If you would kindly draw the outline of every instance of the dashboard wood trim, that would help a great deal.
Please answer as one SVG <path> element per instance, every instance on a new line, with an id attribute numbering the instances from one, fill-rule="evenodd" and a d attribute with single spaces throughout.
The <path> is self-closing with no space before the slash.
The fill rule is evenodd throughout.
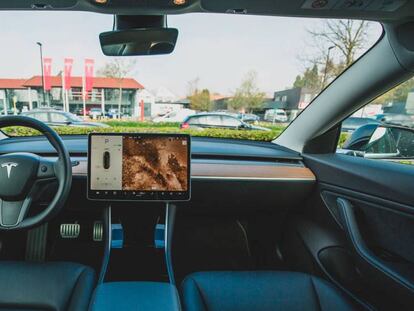
<path id="1" fill-rule="evenodd" d="M 253 165 L 231 164 L 224 164 L 194 163 L 192 166 L 192 178 L 201 179 L 239 179 L 248 180 L 252 179 L 269 180 L 316 180 L 315 175 L 307 168 L 302 166 L 284 165 L 263 165 L 257 164 Z"/>
<path id="2" fill-rule="evenodd" d="M 304 166 L 279 163 L 274 165 L 272 164 L 260 164 L 260 163 L 252 165 L 217 163 L 200 163 L 194 162 L 191 167 L 191 175 L 193 179 L 204 179 L 239 180 L 281 180 L 304 181 L 315 181 L 316 177 L 311 170 Z M 87 176 L 87 160 L 83 158 L 71 158 L 79 163 L 71 169 L 74 176 Z"/>

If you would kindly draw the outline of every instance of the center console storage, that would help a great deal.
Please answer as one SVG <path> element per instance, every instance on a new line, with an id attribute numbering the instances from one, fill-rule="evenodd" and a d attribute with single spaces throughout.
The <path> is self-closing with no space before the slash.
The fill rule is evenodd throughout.
<path id="1" fill-rule="evenodd" d="M 111 282 L 100 284 L 97 288 L 94 297 L 92 301 L 90 311 L 110 311 L 114 310 L 133 311 L 139 310 L 142 311 L 177 311 L 181 310 L 178 293 L 176 287 L 168 283 L 146 282 Z"/>

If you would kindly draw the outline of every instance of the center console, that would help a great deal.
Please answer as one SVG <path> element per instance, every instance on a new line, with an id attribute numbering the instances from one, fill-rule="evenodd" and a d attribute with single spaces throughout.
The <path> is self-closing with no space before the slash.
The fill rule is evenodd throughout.
<path id="1" fill-rule="evenodd" d="M 96 201 L 107 202 L 106 241 L 106 250 L 98 285 L 91 306 L 91 310 L 96 311 L 116 310 L 169 311 L 181 310 L 171 262 L 171 245 L 176 206 L 172 202 L 189 200 L 191 184 L 190 179 L 190 165 L 191 161 L 190 140 L 189 135 L 173 134 L 115 134 L 90 134 L 89 138 L 88 167 L 88 199 Z M 165 224 L 157 224 L 156 228 L 162 228 L 162 246 L 166 271 L 168 276 L 168 282 L 150 282 L 143 278 L 130 277 L 127 281 L 106 277 L 112 251 L 120 251 L 114 245 L 122 246 L 123 242 L 113 243 L 115 239 L 122 237 L 123 233 L 114 234 L 111 215 L 111 211 L 126 203 L 132 210 L 139 209 L 144 203 L 149 210 L 153 204 L 148 201 L 156 202 L 164 206 Z M 143 258 L 138 258 L 133 264 L 144 265 Z M 118 259 L 117 265 L 127 263 Z M 124 256 L 131 263 L 131 256 Z M 131 243 L 125 243 L 131 248 Z M 118 224 L 118 231 L 122 230 Z M 108 279 L 113 282 L 106 282 Z"/>
<path id="2" fill-rule="evenodd" d="M 142 282 L 115 282 L 111 283 L 104 283 L 98 286 L 95 292 L 94 298 L 91 305 L 91 311 L 111 311 L 115 310 L 132 311 L 140 310 L 141 311 L 177 311 L 181 310 L 179 298 L 176 287 L 168 283 Z"/>

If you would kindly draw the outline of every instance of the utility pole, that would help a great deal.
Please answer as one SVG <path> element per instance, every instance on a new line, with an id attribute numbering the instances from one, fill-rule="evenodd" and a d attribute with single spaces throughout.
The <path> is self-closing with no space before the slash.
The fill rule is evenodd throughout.
<path id="1" fill-rule="evenodd" d="M 35 43 L 39 46 L 40 50 L 41 70 L 42 86 L 43 102 L 43 106 L 46 102 L 45 94 L 44 83 L 44 71 L 43 58 L 42 43 L 40 42 Z"/>
<path id="2" fill-rule="evenodd" d="M 335 48 L 335 46 L 330 46 L 328 49 L 324 71 L 323 79 L 322 82 L 321 91 L 325 88 L 327 80 L 327 68 L 329 64 L 330 58 L 330 54 L 331 50 Z"/>

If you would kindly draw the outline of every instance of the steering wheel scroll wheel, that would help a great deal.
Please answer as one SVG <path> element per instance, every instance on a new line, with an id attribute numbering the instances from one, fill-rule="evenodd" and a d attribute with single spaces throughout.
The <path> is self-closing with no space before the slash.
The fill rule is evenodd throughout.
<path id="1" fill-rule="evenodd" d="M 12 126 L 19 126 L 28 127 L 39 131 L 45 136 L 57 152 L 58 156 L 58 160 L 45 158 L 32 153 L 9 153 L 0 155 L 0 230 L 16 230 L 33 227 L 47 221 L 57 214 L 63 207 L 70 192 L 72 180 L 72 167 L 69 154 L 60 136 L 52 129 L 44 123 L 32 118 L 21 116 L 5 116 L 0 118 L 0 128 Z M 46 208 L 38 214 L 33 216 L 28 217 L 28 212 L 36 195 L 45 183 L 58 180 L 58 188 L 56 193 Z"/>

